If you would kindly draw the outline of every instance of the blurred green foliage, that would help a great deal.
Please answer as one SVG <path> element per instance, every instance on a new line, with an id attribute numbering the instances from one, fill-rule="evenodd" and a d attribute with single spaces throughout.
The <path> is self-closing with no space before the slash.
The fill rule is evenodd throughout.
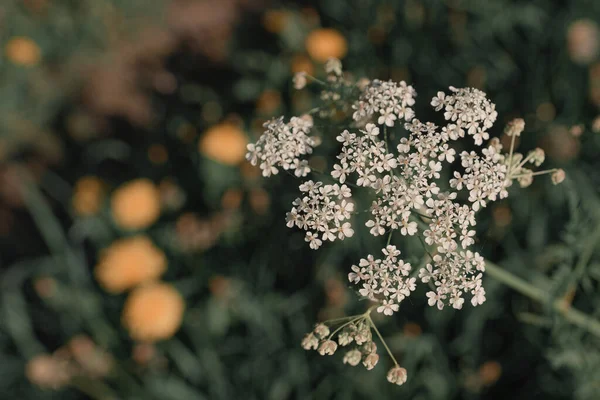
<path id="1" fill-rule="evenodd" d="M 111 51 L 113 44 L 140 33 L 137 19 L 162 21 L 159 3 L 139 1 L 12 1 L 2 4 L 1 121 L 3 146 L 11 151 L 13 142 L 21 143 L 2 166 L 1 227 L 0 399 L 82 398 L 82 390 L 98 398 L 155 399 L 388 399 L 596 399 L 600 397 L 600 348 L 597 337 L 568 323 L 552 305 L 557 298 L 596 318 L 600 318 L 599 189 L 600 127 L 594 124 L 600 102 L 599 28 L 600 2 L 581 0 L 567 1 L 539 0 L 438 1 L 330 0 L 264 5 L 244 11 L 226 42 L 226 58 L 211 57 L 179 37 L 169 46 L 148 49 L 144 40 L 127 42 L 131 52 Z M 427 99 L 451 85 L 480 87 L 497 106 L 499 122 L 492 132 L 498 137 L 505 122 L 519 115 L 527 124 L 518 149 L 524 152 L 537 146 L 545 148 L 550 166 L 566 168 L 568 180 L 556 188 L 545 179 L 482 212 L 477 247 L 486 257 L 548 294 L 547 302 L 536 302 L 487 277 L 487 302 L 479 308 L 457 311 L 430 309 L 419 294 L 395 318 L 380 321 L 382 331 L 410 377 L 403 387 L 386 383 L 387 359 L 371 371 L 342 365 L 339 356 L 326 358 L 301 350 L 300 340 L 316 320 L 359 312 L 365 307 L 346 286 L 347 267 L 382 244 L 368 234 L 314 253 L 306 247 L 301 234 L 285 227 L 284 216 L 297 192 L 297 180 L 286 174 L 268 182 L 256 177 L 246 165 L 223 165 L 197 150 L 207 128 L 224 121 L 244 128 L 251 139 L 260 133 L 261 123 L 268 117 L 306 112 L 318 101 L 308 91 L 294 92 L 291 82 L 293 70 L 312 67 L 318 75 L 322 67 L 311 60 L 305 48 L 306 34 L 320 27 L 332 27 L 346 37 L 348 52 L 342 63 L 356 77 L 405 79 L 418 90 L 417 116 L 435 121 Z M 94 280 L 93 271 L 101 250 L 132 233 L 121 230 L 111 218 L 110 192 L 123 183 L 144 176 L 159 184 L 164 209 L 158 221 L 145 232 L 169 259 L 165 279 L 180 291 L 188 304 L 182 327 L 176 337 L 147 348 L 132 342 L 120 321 L 126 294 L 110 295 Z M 57 391 L 32 385 L 25 375 L 27 363 L 33 356 L 65 350 L 74 336 L 85 334 L 115 361 L 109 374 L 96 377 L 80 367 L 80 380 Z M 110 72 L 125 57 L 136 67 L 123 75 L 136 81 L 136 91 L 117 92 L 115 106 L 101 107 L 86 97 L 100 98 L 102 86 L 113 87 L 106 75 L 86 75 L 77 60 L 94 60 Z M 97 177 L 103 184 L 97 213 L 83 217 L 72 204 L 79 178 L 89 175 Z M 28 38 L 36 45 L 20 55 L 10 55 L 6 45 L 16 37 Z M 315 161 L 327 168 L 328 145 Z M 416 252 L 420 245 L 406 241 L 402 252 Z M 215 240 L 191 240 L 208 229 Z M 331 126 L 324 133 L 334 135 L 340 126 Z M 149 37 L 156 44 L 162 35 Z"/>

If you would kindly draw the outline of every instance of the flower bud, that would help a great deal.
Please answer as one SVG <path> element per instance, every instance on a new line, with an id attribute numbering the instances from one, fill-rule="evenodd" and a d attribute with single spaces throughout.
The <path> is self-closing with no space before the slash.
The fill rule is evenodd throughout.
<path id="1" fill-rule="evenodd" d="M 349 344 L 353 341 L 353 338 L 348 331 L 342 331 L 338 336 L 338 342 L 340 346 L 345 346 Z"/>
<path id="2" fill-rule="evenodd" d="M 371 340 L 372 337 L 370 329 L 367 325 L 361 322 L 357 327 L 357 331 L 356 334 L 354 338 L 357 344 L 360 345 L 370 340 Z"/>
<path id="3" fill-rule="evenodd" d="M 352 366 L 356 366 L 360 363 L 362 356 L 359 350 L 355 349 L 349 351 L 345 354 L 343 358 L 343 362 L 344 364 L 348 364 Z"/>
<path id="4" fill-rule="evenodd" d="M 559 183 L 563 182 L 566 177 L 565 171 L 563 169 L 559 169 L 552 173 L 551 178 L 553 184 L 556 185 L 561 184 Z"/>
<path id="5" fill-rule="evenodd" d="M 368 355 L 363 359 L 363 365 L 367 368 L 365 369 L 370 370 L 374 368 L 378 362 L 379 358 L 379 355 L 375 353 L 372 353 Z"/>
<path id="6" fill-rule="evenodd" d="M 306 334 L 301 343 L 302 347 L 306 350 L 316 350 L 318 347 L 319 342 L 318 340 L 313 333 L 310 333 Z"/>
<path id="7" fill-rule="evenodd" d="M 533 178 L 532 171 L 528 169 L 523 168 L 521 172 L 523 175 L 517 178 L 517 179 L 519 183 L 522 188 L 525 188 L 531 185 L 533 181 Z"/>
<path id="8" fill-rule="evenodd" d="M 330 330 L 329 329 L 326 325 L 322 324 L 319 324 L 315 326 L 314 331 L 315 334 L 318 338 L 322 339 L 326 337 L 330 334 Z"/>
<path id="9" fill-rule="evenodd" d="M 369 341 L 362 345 L 361 351 L 362 349 L 363 353 L 368 354 L 374 353 L 377 351 L 377 347 L 374 341 Z"/>
<path id="10" fill-rule="evenodd" d="M 544 161 L 545 159 L 545 155 L 544 150 L 540 148 L 536 148 L 530 153 L 531 159 L 531 163 L 535 164 L 534 165 L 539 167 Z"/>
<path id="11" fill-rule="evenodd" d="M 407 379 L 407 373 L 406 369 L 398 366 L 395 366 L 388 371 L 387 378 L 388 382 L 398 385 L 401 385 L 405 383 Z"/>
<path id="12" fill-rule="evenodd" d="M 318 349 L 319 354 L 324 355 L 333 355 L 337 349 L 337 344 L 332 340 L 326 340 L 321 343 L 321 344 Z"/>
<path id="13" fill-rule="evenodd" d="M 307 84 L 306 72 L 299 72 L 294 75 L 293 80 L 294 87 L 296 90 L 300 90 L 304 88 Z"/>
<path id="14" fill-rule="evenodd" d="M 325 65 L 325 69 L 326 73 L 330 74 L 332 73 L 338 76 L 342 76 L 342 64 L 340 60 L 336 58 L 329 58 L 326 63 Z"/>
<path id="15" fill-rule="evenodd" d="M 523 132 L 525 125 L 525 123 L 523 119 L 519 118 L 513 120 L 508 123 L 505 129 L 505 134 L 510 137 L 515 136 L 521 136 L 519 135 Z"/>

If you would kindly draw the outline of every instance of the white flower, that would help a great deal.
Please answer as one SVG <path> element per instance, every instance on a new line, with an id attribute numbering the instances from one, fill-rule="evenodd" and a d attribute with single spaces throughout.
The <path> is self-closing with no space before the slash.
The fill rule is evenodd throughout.
<path id="1" fill-rule="evenodd" d="M 351 226 L 349 222 L 345 222 L 345 223 L 337 228 L 338 232 L 338 237 L 341 241 L 347 237 L 351 237 L 354 235 L 354 231 L 351 227 Z"/>
<path id="2" fill-rule="evenodd" d="M 377 308 L 377 312 L 382 313 L 389 316 L 393 315 L 394 312 L 398 311 L 399 307 L 398 304 L 395 304 L 390 301 L 386 300 L 383 300 L 383 304 Z"/>
<path id="3" fill-rule="evenodd" d="M 342 76 L 342 64 L 340 60 L 335 58 L 330 58 L 326 61 L 325 65 L 325 69 L 326 73 L 330 74 L 334 74 L 338 76 Z"/>
<path id="4" fill-rule="evenodd" d="M 348 165 L 345 163 L 341 165 L 341 166 L 337 164 L 334 165 L 334 169 L 331 173 L 332 177 L 338 180 L 339 180 L 340 183 L 344 183 L 346 179 L 346 176 L 349 172 Z"/>
<path id="5" fill-rule="evenodd" d="M 414 235 L 417 231 L 417 223 L 413 221 L 405 224 L 403 221 L 403 225 L 401 229 L 401 234 L 407 236 L 405 235 L 410 235 L 410 236 Z"/>
<path id="6" fill-rule="evenodd" d="M 305 240 L 310 243 L 309 244 L 310 248 L 315 250 L 319 248 L 322 244 L 322 242 L 318 237 L 317 235 L 312 233 L 313 232 L 307 232 L 305 238 Z"/>

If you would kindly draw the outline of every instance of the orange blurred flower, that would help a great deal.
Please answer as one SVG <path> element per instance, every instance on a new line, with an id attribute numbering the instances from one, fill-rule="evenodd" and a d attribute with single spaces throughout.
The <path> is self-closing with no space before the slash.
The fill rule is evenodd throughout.
<path id="1" fill-rule="evenodd" d="M 234 210 L 239 208 L 242 202 L 243 198 L 243 190 L 236 188 L 231 188 L 226 190 L 221 199 L 221 204 L 223 209 L 230 210 Z"/>
<path id="2" fill-rule="evenodd" d="M 138 179 L 126 183 L 120 186 L 112 195 L 111 204 L 112 214 L 115 221 L 121 228 L 132 230 L 143 229 L 149 227 L 159 218 L 161 206 L 160 199 L 160 194 L 156 186 L 149 179 Z"/>
<path id="3" fill-rule="evenodd" d="M 263 16 L 262 21 L 264 28 L 268 31 L 272 33 L 280 33 L 285 27 L 288 22 L 289 22 L 290 14 L 288 11 L 282 10 L 267 10 Z"/>
<path id="4" fill-rule="evenodd" d="M 304 55 L 295 55 L 291 61 L 291 69 L 292 73 L 304 72 L 309 75 L 314 75 L 314 66 L 312 62 L 309 58 Z"/>
<path id="5" fill-rule="evenodd" d="M 41 58 L 41 51 L 38 45 L 31 39 L 27 37 L 14 37 L 8 41 L 5 46 L 5 52 L 7 59 L 16 64 L 24 66 L 32 66 L 38 64 Z"/>
<path id="6" fill-rule="evenodd" d="M 264 90 L 258 98 L 256 103 L 256 107 L 258 112 L 264 114 L 273 114 L 280 107 L 281 103 L 281 96 L 279 92 L 274 90 Z"/>
<path id="7" fill-rule="evenodd" d="M 101 286 L 111 293 L 119 293 L 131 288 L 141 283 L 159 278 L 165 272 L 167 265 L 166 255 L 159 249 L 155 247 L 149 238 L 144 236 L 138 236 L 118 240 L 102 252 L 99 262 L 95 268 L 95 276 Z"/>
<path id="8" fill-rule="evenodd" d="M 58 357 L 46 354 L 40 354 L 29 360 L 25 368 L 25 374 L 29 381 L 35 385 L 44 388 L 58 389 L 67 384 L 71 380 L 72 372 L 68 364 Z"/>
<path id="9" fill-rule="evenodd" d="M 572 61 L 581 65 L 586 65 L 596 60 L 600 52 L 600 30 L 595 22 L 590 19 L 579 19 L 570 24 L 567 33 L 567 50 Z"/>
<path id="10" fill-rule="evenodd" d="M 250 191 L 249 195 L 248 200 L 253 210 L 258 214 L 265 214 L 268 210 L 270 206 L 271 202 L 270 196 L 269 196 L 268 192 L 261 188 L 254 188 Z"/>
<path id="11" fill-rule="evenodd" d="M 500 364 L 496 361 L 488 361 L 481 365 L 479 372 L 479 376 L 482 382 L 485 386 L 489 386 L 497 382 L 500 377 L 502 373 L 502 368 Z"/>
<path id="12" fill-rule="evenodd" d="M 97 214 L 101 207 L 104 198 L 103 183 L 96 177 L 88 176 L 80 179 L 76 182 L 74 189 L 72 201 L 72 205 L 75 213 L 80 216 L 89 216 Z"/>
<path id="13" fill-rule="evenodd" d="M 122 323 L 129 332 L 131 337 L 136 341 L 151 342 L 167 339 L 174 335 L 179 328 L 182 322 L 185 305 L 184 300 L 180 293 L 172 286 L 164 283 L 152 283 L 147 285 L 136 288 L 129 296 L 125 304 L 122 319 Z"/>
<path id="14" fill-rule="evenodd" d="M 229 123 L 221 123 L 209 128 L 204 134 L 200 140 L 199 145 L 199 151 L 205 156 L 223 164 L 234 166 L 244 160 L 246 152 L 246 147 L 248 140 L 243 131 L 238 127 Z"/>
<path id="15" fill-rule="evenodd" d="M 324 62 L 331 58 L 336 58 L 341 59 L 347 54 L 347 41 L 337 30 L 329 28 L 321 28 L 312 31 L 307 37 L 305 41 L 305 45 L 308 52 L 313 59 L 320 62 Z"/>

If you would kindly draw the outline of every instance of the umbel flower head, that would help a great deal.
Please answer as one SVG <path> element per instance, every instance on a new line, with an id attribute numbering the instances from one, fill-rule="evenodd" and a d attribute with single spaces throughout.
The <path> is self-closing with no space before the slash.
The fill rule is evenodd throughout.
<path id="1" fill-rule="evenodd" d="M 370 254 L 351 267 L 348 278 L 356 286 L 359 295 L 376 303 L 376 311 L 390 316 L 399 310 L 401 303 L 416 289 L 417 279 L 431 288 L 426 294 L 429 305 L 442 310 L 446 305 L 460 310 L 467 300 L 474 307 L 486 301 L 482 278 L 486 268 L 484 258 L 470 247 L 475 243 L 476 214 L 490 203 L 507 197 L 513 180 L 523 188 L 531 184 L 535 176 L 550 174 L 555 185 L 565 179 L 564 170 L 533 171 L 545 161 L 544 151 L 536 148 L 525 156 L 514 151 L 515 140 L 524 130 L 524 120 L 517 119 L 508 124 L 505 132 L 512 140 L 507 152 L 497 138 L 490 139 L 489 130 L 498 118 L 495 106 L 479 89 L 450 87 L 448 92 L 439 91 L 429 104 L 442 114 L 447 123 L 443 126 L 417 120 L 413 107 L 417 94 L 413 87 L 402 81 L 361 80 L 353 84 L 342 74 L 340 60 L 329 60 L 326 66 L 327 82 L 296 76 L 296 88 L 315 82 L 325 86 L 320 97 L 325 107 L 311 110 L 314 115 L 326 119 L 335 115 L 330 109 L 333 104 L 337 110 L 351 110 L 352 120 L 335 135 L 339 150 L 329 176 L 309 179 L 299 185 L 302 195 L 295 200 L 286 218 L 287 226 L 305 230 L 310 249 L 318 249 L 328 241 L 344 240 L 355 235 L 354 215 L 367 208 L 357 204 L 352 195 L 358 191 L 368 191 L 373 198 L 365 228 L 372 236 L 387 236 L 387 245 L 381 249 L 384 257 L 378 258 Z M 303 177 L 312 172 L 305 159 L 319 142 L 315 136 L 308 136 L 309 131 L 317 131 L 311 122 L 298 126 L 298 118 L 293 117 L 288 125 L 280 119 L 265 123 L 266 130 L 256 143 L 249 145 L 247 157 L 253 165 L 259 165 L 266 177 L 277 173 L 279 167 L 294 170 L 296 177 Z M 367 325 L 376 329 L 366 313 L 338 329 L 338 344 L 320 328 L 307 335 L 301 344 L 306 349 L 314 349 L 323 355 L 332 355 L 340 345 L 372 343 Z M 391 241 L 394 231 L 401 236 L 417 236 L 423 245 L 424 266 L 416 270 L 401 258 L 401 250 Z M 346 352 L 343 362 L 353 366 L 362 362 L 368 370 L 376 366 L 379 356 L 363 347 Z M 394 359 L 395 366 L 388 374 L 388 381 L 398 384 L 406 382 L 406 372 Z M 471 139 L 473 150 L 457 152 L 457 141 Z M 389 139 L 389 132 L 400 139 L 392 143 Z M 344 101 L 352 105 L 338 107 Z"/>

